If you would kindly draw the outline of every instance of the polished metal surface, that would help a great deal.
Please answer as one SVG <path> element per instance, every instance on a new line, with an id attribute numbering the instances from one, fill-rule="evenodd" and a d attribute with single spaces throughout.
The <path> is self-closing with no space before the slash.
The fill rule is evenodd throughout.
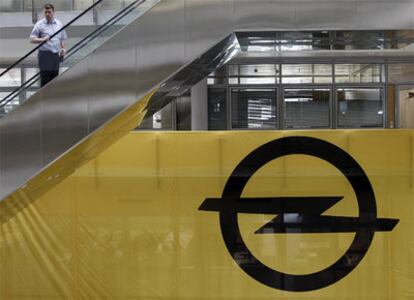
<path id="1" fill-rule="evenodd" d="M 202 54 L 236 31 L 287 30 L 384 29 L 393 30 L 414 28 L 414 0 L 361 0 L 357 1 L 327 0 L 164 0 L 118 33 L 99 48 L 44 88 L 23 105 L 0 121 L 0 198 L 4 198 L 37 174 L 49 164 L 64 154 L 85 137 L 93 135 L 95 130 L 114 119 L 117 115 L 160 84 L 180 74 L 184 67 L 200 58 Z M 148 107 L 156 106 L 160 98 L 155 97 Z M 208 65 L 208 61 L 215 61 L 215 57 L 208 57 L 202 62 Z M 181 78 L 179 82 L 185 82 L 188 78 Z"/>

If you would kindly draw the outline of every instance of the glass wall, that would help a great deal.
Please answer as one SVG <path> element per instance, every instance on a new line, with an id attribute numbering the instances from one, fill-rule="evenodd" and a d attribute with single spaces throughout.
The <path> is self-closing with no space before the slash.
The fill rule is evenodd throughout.
<path id="1" fill-rule="evenodd" d="M 230 65 L 228 69 L 229 75 L 229 84 L 236 84 L 234 85 L 243 84 L 249 85 L 252 84 L 274 84 L 279 82 L 279 65 L 267 64 L 263 64 L 259 65 Z"/>
<path id="2" fill-rule="evenodd" d="M 387 86 L 385 75 L 386 64 L 362 63 L 337 63 L 267 64 L 242 64 L 230 64 L 209 76 L 208 80 L 209 88 L 209 124 L 211 129 L 227 130 L 232 129 L 300 129 L 327 128 L 383 128 L 385 124 L 385 94 Z M 414 74 L 414 69 L 405 67 L 407 76 Z M 403 68 L 394 64 L 393 69 Z"/>
<path id="3" fill-rule="evenodd" d="M 326 64 L 283 64 L 282 67 L 282 83 L 287 84 L 309 84 L 328 83 L 332 83 L 332 65 Z"/>
<path id="4" fill-rule="evenodd" d="M 286 129 L 319 128 L 330 128 L 330 118 L 331 92 L 329 88 L 307 89 L 293 89 L 289 88 L 284 90 L 284 126 Z"/>
<path id="5" fill-rule="evenodd" d="M 383 82 L 383 65 L 377 64 L 336 64 L 335 67 L 335 83 L 378 83 Z"/>
<path id="6" fill-rule="evenodd" d="M 338 108 L 338 127 L 343 128 L 362 128 L 383 127 L 384 119 L 384 93 L 382 88 L 342 88 L 337 90 Z"/>

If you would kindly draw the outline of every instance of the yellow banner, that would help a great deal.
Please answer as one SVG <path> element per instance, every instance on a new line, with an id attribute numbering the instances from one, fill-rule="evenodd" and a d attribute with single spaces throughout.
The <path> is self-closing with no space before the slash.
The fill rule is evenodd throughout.
<path id="1" fill-rule="evenodd" d="M 131 133 L 44 195 L 16 213 L 11 213 L 2 224 L 0 239 L 0 299 L 310 299 L 377 299 L 397 300 L 414 299 L 414 172 L 414 131 L 330 131 L 167 133 Z"/>

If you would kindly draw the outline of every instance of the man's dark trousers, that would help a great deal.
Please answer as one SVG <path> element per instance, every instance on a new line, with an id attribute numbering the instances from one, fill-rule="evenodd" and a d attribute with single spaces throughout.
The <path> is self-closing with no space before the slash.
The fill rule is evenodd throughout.
<path id="1" fill-rule="evenodd" d="M 42 88 L 45 85 L 59 74 L 59 62 L 60 64 L 59 55 L 60 54 L 49 51 L 39 51 L 38 54 L 39 67 L 40 71 L 41 83 Z"/>

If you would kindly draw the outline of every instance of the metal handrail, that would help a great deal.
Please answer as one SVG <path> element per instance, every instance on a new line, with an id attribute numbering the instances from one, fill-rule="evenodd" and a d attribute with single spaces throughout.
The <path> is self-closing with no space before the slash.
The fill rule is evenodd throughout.
<path id="1" fill-rule="evenodd" d="M 117 21 L 132 11 L 134 6 L 138 4 L 142 4 L 146 0 L 136 0 L 125 7 L 119 12 L 114 16 L 108 20 L 98 28 L 73 46 L 68 50 L 68 54 L 65 59 L 66 60 L 76 53 L 78 50 L 82 49 L 85 44 L 85 40 L 91 40 L 96 37 L 98 34 L 103 32 L 111 26 Z M 37 80 L 41 72 L 38 72 L 16 89 L 0 101 L 0 108 L 2 108 L 12 101 L 16 95 L 20 94 L 21 91 L 31 87 Z M 35 51 L 39 47 L 43 44 L 43 43 L 25 56 L 26 57 Z M 24 57 L 14 64 L 15 65 L 22 61 Z M 58 32 L 53 35 L 54 37 Z M 99 0 L 100 2 L 105 0 Z M 64 29 L 62 28 L 60 31 Z"/>

